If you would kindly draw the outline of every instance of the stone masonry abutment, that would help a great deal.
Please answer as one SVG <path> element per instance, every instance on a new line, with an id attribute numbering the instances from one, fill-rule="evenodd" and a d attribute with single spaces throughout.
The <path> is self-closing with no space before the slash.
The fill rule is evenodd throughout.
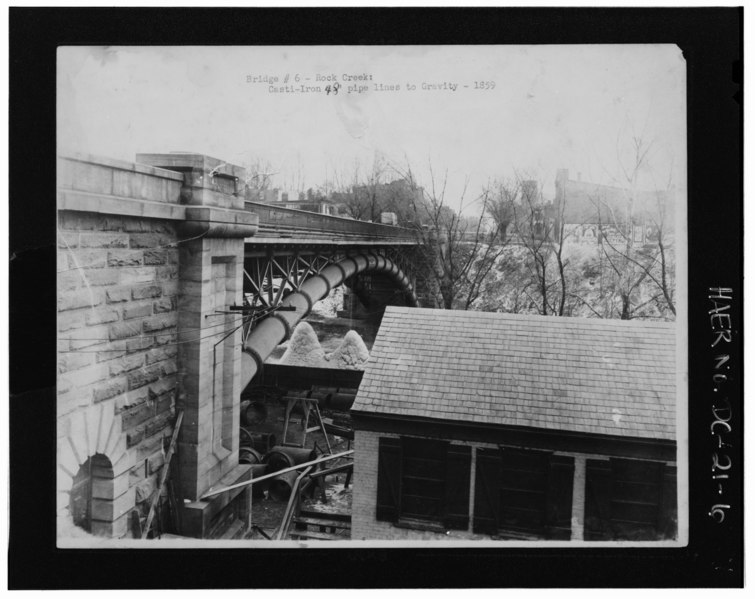
<path id="1" fill-rule="evenodd" d="M 185 501 L 186 522 L 199 522 L 189 534 L 204 534 L 206 505 L 196 506 L 198 497 L 210 487 L 246 478 L 248 467 L 238 465 L 238 405 L 240 394 L 241 332 L 233 331 L 241 317 L 217 312 L 242 301 L 244 238 L 256 233 L 257 216 L 245 210 L 238 189 L 244 169 L 196 154 L 139 155 L 136 164 L 88 156 L 60 156 L 57 165 L 58 247 L 57 251 L 58 327 L 57 475 L 59 531 L 72 531 L 72 487 L 85 481 L 91 501 L 85 527 L 92 534 L 113 537 L 127 537 L 137 515 L 142 524 L 154 495 L 178 409 L 185 413 L 173 466 L 178 493 Z M 86 464 L 90 472 L 88 482 L 81 469 Z"/>

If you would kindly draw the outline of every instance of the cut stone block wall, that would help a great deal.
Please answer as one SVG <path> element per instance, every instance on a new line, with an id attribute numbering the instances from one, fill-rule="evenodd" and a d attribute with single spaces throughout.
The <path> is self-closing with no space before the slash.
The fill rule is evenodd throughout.
<path id="1" fill-rule="evenodd" d="M 180 251 L 180 280 L 179 325 L 180 329 L 179 360 L 182 366 L 180 384 L 183 391 L 180 408 L 184 410 L 184 422 L 178 445 L 178 456 L 184 497 L 194 501 L 237 465 L 239 416 L 238 407 L 241 391 L 241 316 L 239 312 L 229 314 L 228 306 L 242 304 L 243 239 L 200 239 L 182 244 Z"/>
<path id="2" fill-rule="evenodd" d="M 164 447 L 172 432 L 177 379 L 178 259 L 175 224 L 164 221 L 131 217 L 104 216 L 96 213 L 61 211 L 58 218 L 58 401 L 59 436 L 64 433 L 66 421 L 79 409 L 97 406 L 120 418 L 122 435 L 133 466 L 127 474 L 128 485 L 118 482 L 119 489 L 134 500 L 127 502 L 115 496 L 120 509 L 111 521 L 124 517 L 124 523 L 106 532 L 125 533 L 125 513 L 135 506 L 145 518 L 156 486 L 157 475 L 163 461 Z M 78 456 L 86 461 L 90 454 Z"/>
<path id="3" fill-rule="evenodd" d="M 243 199 L 236 194 L 244 170 L 205 156 L 181 154 L 143 156 L 157 165 L 135 164 L 81 155 L 59 157 L 57 166 L 58 242 L 57 255 L 58 323 L 58 523 L 72 533 L 71 488 L 76 480 L 78 501 L 83 480 L 92 480 L 92 533 L 112 537 L 126 536 L 135 508 L 143 523 L 158 487 L 177 409 L 185 412 L 177 449 L 178 497 L 196 501 L 205 490 L 235 472 L 234 482 L 247 471 L 238 472 L 238 407 L 240 394 L 241 332 L 225 335 L 241 322 L 239 312 L 224 314 L 232 304 L 240 304 L 244 240 L 257 231 L 258 217 L 243 209 Z M 112 464 L 106 472 L 84 477 L 83 464 Z"/>

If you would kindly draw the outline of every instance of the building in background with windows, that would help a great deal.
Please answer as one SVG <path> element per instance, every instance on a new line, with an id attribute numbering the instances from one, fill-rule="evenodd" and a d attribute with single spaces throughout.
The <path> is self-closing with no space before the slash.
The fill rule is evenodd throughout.
<path id="1" fill-rule="evenodd" d="M 278 207 L 285 208 L 294 209 L 326 215 L 338 215 L 338 208 L 336 202 L 320 193 L 316 192 L 310 188 L 305 192 L 298 193 L 278 188 L 258 190 L 248 189 L 245 195 L 246 200 L 267 204 L 273 204 Z"/>
<path id="2" fill-rule="evenodd" d="M 574 242 L 592 244 L 599 243 L 606 236 L 611 245 L 622 246 L 631 232 L 631 244 L 637 247 L 657 245 L 660 235 L 665 235 L 664 242 L 667 246 L 673 243 L 674 216 L 676 189 L 672 186 L 664 189 L 644 190 L 598 184 L 582 180 L 581 173 L 577 173 L 577 180 L 570 179 L 568 169 L 558 169 L 555 181 L 555 198 L 552 212 L 555 219 L 554 231 L 560 231 L 559 219 L 563 219 L 565 236 Z"/>
<path id="3" fill-rule="evenodd" d="M 657 540 L 677 537 L 675 331 L 673 323 L 621 321 L 391 307 L 386 312 L 352 411 L 355 434 L 354 495 L 352 505 L 352 539 L 450 539 Z"/>

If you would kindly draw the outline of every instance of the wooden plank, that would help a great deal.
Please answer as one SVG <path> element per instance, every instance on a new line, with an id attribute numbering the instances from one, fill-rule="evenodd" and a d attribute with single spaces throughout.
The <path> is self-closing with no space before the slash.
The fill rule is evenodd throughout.
<path id="1" fill-rule="evenodd" d="M 179 411 L 168 451 L 166 454 L 162 472 L 161 470 L 160 481 L 155 496 L 152 501 L 146 522 L 142 534 L 142 539 L 146 538 L 149 532 L 156 508 L 168 475 L 172 456 L 174 452 L 179 432 L 183 417 L 183 411 Z"/>
<path id="2" fill-rule="evenodd" d="M 351 515 L 342 513 L 334 512 L 320 512 L 315 510 L 307 509 L 302 509 L 300 512 L 300 517 L 308 517 L 316 519 L 320 518 L 325 517 L 332 520 L 337 520 L 343 522 L 351 522 Z"/>
<path id="3" fill-rule="evenodd" d="M 243 534 L 244 524 L 241 520 L 235 519 L 222 535 L 218 539 L 224 540 L 242 538 Z"/>
<path id="4" fill-rule="evenodd" d="M 289 536 L 294 539 L 330 540 L 347 540 L 351 537 L 344 535 L 342 536 L 330 533 L 326 533 L 311 531 L 292 531 Z"/>
<path id="5" fill-rule="evenodd" d="M 317 526 L 333 528 L 350 529 L 352 523 L 341 520 L 325 519 L 300 516 L 293 518 L 293 522 L 299 524 L 305 524 L 309 526 Z"/>

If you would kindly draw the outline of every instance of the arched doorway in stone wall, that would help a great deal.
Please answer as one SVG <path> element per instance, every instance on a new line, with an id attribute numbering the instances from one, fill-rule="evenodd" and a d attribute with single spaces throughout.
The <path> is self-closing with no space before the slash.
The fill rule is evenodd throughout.
<path id="1" fill-rule="evenodd" d="M 80 467 L 73 479 L 69 502 L 69 511 L 73 520 L 73 524 L 88 533 L 92 533 L 92 522 L 107 508 L 104 497 L 111 494 L 109 487 L 112 486 L 113 474 L 112 465 L 107 457 L 102 454 L 96 454 L 89 458 Z"/>
<path id="2" fill-rule="evenodd" d="M 135 454 L 126 448 L 126 435 L 122 433 L 120 416 L 115 416 L 113 403 L 109 402 L 80 409 L 58 421 L 57 519 L 59 537 L 81 536 L 85 533 L 103 537 L 120 538 L 127 535 L 129 514 L 135 507 L 134 489 L 129 487 L 129 473 L 135 462 Z"/>

